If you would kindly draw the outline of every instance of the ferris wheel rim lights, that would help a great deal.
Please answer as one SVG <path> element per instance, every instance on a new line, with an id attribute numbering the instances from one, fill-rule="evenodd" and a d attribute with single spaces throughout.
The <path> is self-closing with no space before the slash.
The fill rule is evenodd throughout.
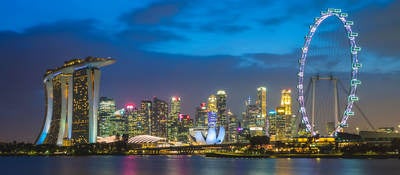
<path id="1" fill-rule="evenodd" d="M 311 133 L 312 136 L 316 135 L 316 133 L 313 129 L 308 119 L 308 116 L 306 111 L 304 93 L 304 75 L 306 60 L 309 48 L 312 38 L 317 30 L 318 26 L 326 19 L 330 17 L 336 17 L 342 22 L 347 34 L 347 39 L 348 37 L 350 45 L 351 61 L 351 72 L 350 91 L 347 97 L 348 101 L 341 120 L 337 125 L 333 133 L 331 134 L 335 135 L 343 129 L 343 127 L 347 126 L 347 121 L 349 117 L 354 115 L 354 112 L 352 111 L 353 103 L 360 99 L 356 96 L 357 87 L 362 84 L 358 78 L 358 74 L 359 70 L 362 66 L 358 59 L 358 53 L 362 49 L 356 43 L 356 37 L 358 37 L 358 33 L 352 31 L 351 25 L 352 27 L 355 22 L 347 20 L 348 14 L 341 11 L 341 9 L 328 8 L 328 11 L 322 11 L 320 17 L 316 17 L 313 25 L 310 25 L 310 29 L 305 39 L 304 46 L 303 44 L 301 57 L 299 60 L 299 71 L 297 74 L 298 78 L 298 82 L 297 86 L 298 92 L 299 111 L 302 117 L 302 121 L 306 126 L 306 130 Z"/>

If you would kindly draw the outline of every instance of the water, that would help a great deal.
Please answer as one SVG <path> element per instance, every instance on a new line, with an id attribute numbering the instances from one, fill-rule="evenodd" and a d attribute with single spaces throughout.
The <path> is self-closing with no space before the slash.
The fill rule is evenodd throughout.
<path id="1" fill-rule="evenodd" d="M 275 174 L 290 175 L 294 174 L 299 175 L 315 175 L 319 174 L 328 175 L 336 174 L 343 175 L 368 175 L 379 174 L 381 175 L 400 174 L 400 160 L 396 159 L 288 159 L 284 158 L 278 159 L 235 159 L 207 158 L 199 156 L 83 156 L 81 157 L 0 157 L 0 175 L 102 175 L 184 175 L 262 175 Z"/>

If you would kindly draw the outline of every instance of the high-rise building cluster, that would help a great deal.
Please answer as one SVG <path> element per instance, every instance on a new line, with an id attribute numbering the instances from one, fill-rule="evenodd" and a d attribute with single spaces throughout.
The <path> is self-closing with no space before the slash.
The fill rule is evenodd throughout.
<path id="1" fill-rule="evenodd" d="M 106 137 L 114 135 L 122 137 L 132 137 L 140 135 L 150 135 L 165 138 L 171 142 L 178 142 L 187 143 L 190 141 L 188 131 L 189 133 L 189 128 L 193 128 L 193 120 L 189 115 L 181 113 L 181 98 L 176 96 L 172 96 L 169 103 L 156 97 L 151 100 L 142 100 L 139 108 L 132 104 L 128 104 L 123 108 L 119 110 L 115 109 L 115 101 L 105 97 L 101 97 L 99 104 L 99 133 L 100 133 L 99 137 Z"/>
<path id="2" fill-rule="evenodd" d="M 265 87 L 261 87 L 257 88 L 257 98 L 255 102 L 256 103 L 252 103 L 250 96 L 246 101 L 245 104 L 245 111 L 242 113 L 243 117 L 243 124 L 242 129 L 247 130 L 249 132 L 250 136 L 257 136 L 268 135 L 267 121 L 267 117 L 266 113 L 267 109 L 267 88 Z"/>
<path id="3" fill-rule="evenodd" d="M 281 102 L 279 106 L 267 113 L 267 87 L 260 87 L 256 89 L 256 97 L 253 103 L 251 96 L 245 102 L 245 109 L 239 117 L 231 112 L 228 106 L 228 93 L 224 90 L 218 90 L 198 106 L 193 117 L 181 111 L 182 98 L 178 96 L 173 96 L 167 101 L 155 97 L 141 101 L 139 105 L 131 104 L 126 104 L 122 109 L 118 109 L 114 99 L 106 97 L 99 97 L 100 67 L 112 64 L 115 60 L 108 58 L 99 58 L 89 57 L 85 59 L 76 59 L 66 62 L 62 67 L 47 71 L 44 77 L 44 81 L 46 96 L 46 114 L 42 131 L 37 140 L 36 144 L 50 144 L 65 145 L 94 143 L 98 140 L 106 140 L 107 137 L 114 136 L 113 138 L 125 139 L 141 135 L 149 135 L 164 138 L 171 144 L 192 143 L 200 142 L 205 143 L 232 143 L 246 141 L 253 136 L 268 136 L 273 140 L 284 140 L 292 136 L 295 119 L 292 113 L 291 89 L 285 89 L 281 90 Z"/>
<path id="4" fill-rule="evenodd" d="M 269 134 L 271 138 L 271 140 L 286 140 L 291 137 L 295 133 L 294 128 L 295 130 L 294 124 L 295 126 L 295 115 L 292 114 L 292 109 L 291 90 L 289 89 L 283 89 L 281 92 L 281 101 L 280 106 L 276 107 L 275 110 L 273 110 L 268 113 L 269 129 Z"/>

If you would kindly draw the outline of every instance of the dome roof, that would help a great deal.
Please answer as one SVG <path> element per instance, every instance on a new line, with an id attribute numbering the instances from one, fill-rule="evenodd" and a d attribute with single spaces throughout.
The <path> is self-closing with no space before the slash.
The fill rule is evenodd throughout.
<path id="1" fill-rule="evenodd" d="M 139 136 L 132 137 L 128 139 L 128 143 L 154 143 L 159 141 L 162 140 L 166 141 L 166 138 L 156 137 L 157 136 L 143 135 L 137 135 Z"/>

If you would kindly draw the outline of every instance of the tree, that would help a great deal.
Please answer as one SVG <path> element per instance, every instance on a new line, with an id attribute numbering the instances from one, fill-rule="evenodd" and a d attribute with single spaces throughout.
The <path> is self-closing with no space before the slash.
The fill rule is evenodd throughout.
<path id="1" fill-rule="evenodd" d="M 271 139 L 267 136 L 254 136 L 249 139 L 251 145 L 253 146 L 258 145 L 262 145 L 269 144 L 270 140 Z"/>

